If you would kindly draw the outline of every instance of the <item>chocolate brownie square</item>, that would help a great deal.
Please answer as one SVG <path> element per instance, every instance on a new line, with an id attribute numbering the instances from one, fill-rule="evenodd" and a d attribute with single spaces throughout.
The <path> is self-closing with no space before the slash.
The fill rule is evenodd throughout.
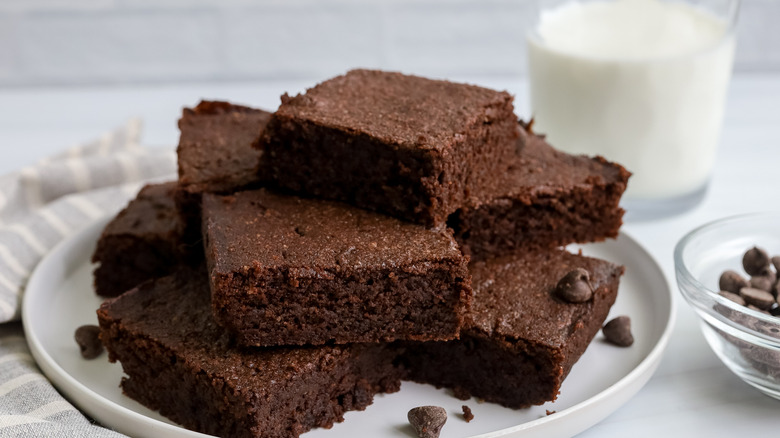
<path id="1" fill-rule="evenodd" d="M 448 219 L 448 226 L 454 229 L 456 238 L 463 249 L 475 261 L 522 251 L 552 248 L 569 244 L 599 241 L 617 236 L 624 212 L 618 204 L 631 174 L 621 166 L 601 158 L 567 154 L 553 148 L 540 137 L 524 128 L 521 133 L 522 152 L 507 172 L 501 175 L 502 181 L 497 191 L 484 198 L 474 197 Z"/>
<path id="2" fill-rule="evenodd" d="M 303 199 L 259 189 L 229 196 L 203 195 L 204 240 L 216 320 L 235 334 L 240 344 L 258 346 L 390 341 L 397 340 L 443 340 L 455 338 L 472 296 L 467 264 L 448 229 L 432 229 L 331 201 Z"/>
<path id="3" fill-rule="evenodd" d="M 561 250 L 530 252 L 473 263 L 470 267 L 475 297 L 459 340 L 446 342 L 411 343 L 403 358 L 412 380 L 455 389 L 456 395 L 466 397 L 470 395 L 511 408 L 521 408 L 555 400 L 564 379 L 601 327 L 615 299 L 623 267 L 604 261 L 572 254 Z M 594 294 L 590 300 L 576 304 L 560 300 L 554 292 L 558 281 L 568 272 L 578 268 L 588 270 Z"/>
<path id="4" fill-rule="evenodd" d="M 99 264 L 94 273 L 94 284 L 96 293 L 101 296 L 110 297 L 117 296 L 146 280 L 167 275 L 179 264 L 187 260 L 187 248 L 182 246 L 183 225 L 174 203 L 175 181 L 162 184 L 147 185 L 138 194 L 106 227 L 98 240 L 96 249 L 92 257 L 92 262 Z"/>
<path id="5" fill-rule="evenodd" d="M 394 392 L 399 390 L 401 371 L 392 365 L 396 352 L 382 344 L 286 348 L 242 349 L 235 347 L 225 332 L 214 322 L 210 308 L 208 281 L 205 270 L 195 271 L 185 268 L 170 276 L 146 283 L 117 298 L 107 300 L 98 311 L 101 339 L 109 353 L 109 361 L 120 361 L 127 377 L 123 377 L 121 387 L 126 395 L 189 429 L 224 437 L 295 437 L 315 427 L 330 427 L 335 422 L 343 421 L 345 411 L 364 409 L 378 392 Z"/>
<path id="6" fill-rule="evenodd" d="M 272 114 L 266 111 L 220 101 L 202 101 L 194 108 L 184 108 L 182 116 L 178 123 L 181 134 L 177 152 L 178 160 L 179 182 L 182 189 L 192 192 L 220 192 L 231 191 L 257 182 L 259 177 L 257 170 L 262 153 L 253 147 Z"/>
<path id="7" fill-rule="evenodd" d="M 517 154 L 518 129 L 510 94 L 480 87 L 375 70 L 352 70 L 346 74 L 326 81 L 295 97 L 283 96 L 281 105 L 268 124 L 257 146 L 265 151 L 262 168 L 278 186 L 318 197 L 339 200 L 427 225 L 441 224 L 470 197 L 495 191 L 498 177 L 506 170 L 506 163 Z"/>
<path id="8" fill-rule="evenodd" d="M 202 101 L 194 108 L 184 108 L 182 116 L 178 123 L 181 134 L 177 152 L 180 190 L 176 193 L 176 202 L 184 222 L 187 226 L 185 239 L 191 243 L 200 240 L 200 198 L 202 193 L 230 193 L 240 189 L 259 185 L 262 181 L 262 175 L 257 172 L 262 153 L 253 146 L 271 117 L 269 112 L 220 101 Z"/>

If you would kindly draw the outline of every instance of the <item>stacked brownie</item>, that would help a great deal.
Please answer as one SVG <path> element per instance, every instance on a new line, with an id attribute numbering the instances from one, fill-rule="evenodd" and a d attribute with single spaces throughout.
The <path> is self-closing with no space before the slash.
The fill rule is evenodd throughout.
<path id="1" fill-rule="evenodd" d="M 451 388 L 460 396 L 472 395 L 516 409 L 556 399 L 562 381 L 598 331 L 615 300 L 622 267 L 562 250 L 568 243 L 597 241 L 617 235 L 623 213 L 618 204 L 629 175 L 622 167 L 602 159 L 559 153 L 514 118 L 511 95 L 479 87 L 378 71 L 354 70 L 292 97 L 285 95 L 274 114 L 221 102 L 203 102 L 182 116 L 178 182 L 146 189 L 107 228 L 98 246 L 96 283 L 102 296 L 116 296 L 98 310 L 102 338 L 112 361 L 120 361 L 127 375 L 122 382 L 124 393 L 190 429 L 223 436 L 296 436 L 314 427 L 329 427 L 348 410 L 366 408 L 376 393 L 399 390 L 401 378 Z M 112 262 L 112 235 L 134 242 L 159 242 L 161 252 L 173 243 L 200 248 L 199 257 L 170 258 L 163 271 L 138 270 L 119 286 L 101 282 L 108 271 L 125 269 Z M 566 302 L 553 292 L 560 279 L 576 268 L 588 271 L 593 295 L 583 303 Z M 155 211 L 143 206 L 149 192 L 164 190 L 166 203 Z M 119 227 L 128 215 L 141 218 L 144 228 Z M 165 233 L 170 217 L 179 218 L 175 233 Z M 126 243 L 115 251 L 145 256 Z M 147 281 L 127 292 L 128 283 Z"/>
<path id="2" fill-rule="evenodd" d="M 107 225 L 99 239 L 91 261 L 99 264 L 94 273 L 94 286 L 97 294 L 105 297 L 115 297 L 149 279 L 160 277 L 170 274 L 185 260 L 185 246 L 183 242 L 183 221 L 176 211 L 174 197 L 178 187 L 175 182 L 160 184 L 148 185 L 139 192 L 136 198 Z"/>

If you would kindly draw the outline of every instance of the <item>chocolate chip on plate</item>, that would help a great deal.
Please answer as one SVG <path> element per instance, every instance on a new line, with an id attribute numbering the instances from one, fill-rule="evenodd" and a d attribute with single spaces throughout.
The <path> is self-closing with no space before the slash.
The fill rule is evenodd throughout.
<path id="1" fill-rule="evenodd" d="M 610 321 L 603 327 L 602 331 L 607 341 L 615 345 L 623 347 L 627 347 L 633 344 L 634 340 L 631 330 L 631 324 L 630 317 L 626 316 L 618 316 Z"/>
<path id="2" fill-rule="evenodd" d="M 733 293 L 738 294 L 740 289 L 749 285 L 747 280 L 743 278 L 740 274 L 732 270 L 728 270 L 722 273 L 719 280 L 719 286 L 721 290 Z"/>
<path id="3" fill-rule="evenodd" d="M 438 438 L 440 434 L 441 430 L 447 419 L 447 415 L 444 408 L 437 406 L 423 406 L 414 408 L 409 411 L 407 416 L 409 422 L 420 438 Z"/>
<path id="4" fill-rule="evenodd" d="M 86 359 L 93 359 L 99 356 L 103 350 L 103 346 L 99 338 L 100 330 L 98 326 L 92 325 L 83 325 L 76 329 L 74 337 L 80 349 L 82 357 Z"/>
<path id="5" fill-rule="evenodd" d="M 742 262 L 745 272 L 752 276 L 757 275 L 761 275 L 762 271 L 770 265 L 770 259 L 767 253 L 762 249 L 754 246 L 744 254 Z"/>
<path id="6" fill-rule="evenodd" d="M 752 305 L 759 309 L 764 310 L 770 309 L 775 302 L 775 299 L 773 295 L 767 291 L 754 288 L 749 287 L 740 289 L 740 295 L 748 305 Z"/>
<path id="7" fill-rule="evenodd" d="M 589 282 L 589 272 L 581 268 L 578 268 L 567 273 L 556 285 L 555 292 L 558 297 L 570 303 L 582 303 L 590 300 L 593 294 L 592 288 Z"/>
<path id="8" fill-rule="evenodd" d="M 463 416 L 465 420 L 467 423 L 473 420 L 474 416 L 469 406 L 465 405 L 462 405 Z"/>

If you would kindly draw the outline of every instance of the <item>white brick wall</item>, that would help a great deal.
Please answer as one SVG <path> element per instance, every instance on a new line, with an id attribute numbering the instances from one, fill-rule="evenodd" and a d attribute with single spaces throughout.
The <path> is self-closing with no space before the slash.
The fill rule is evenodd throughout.
<path id="1" fill-rule="evenodd" d="M 320 79 L 357 66 L 386 68 L 434 76 L 497 75 L 524 75 L 526 67 L 524 33 L 532 19 L 532 0 L 268 0 L 260 1 L 238 0 L 0 0 L 0 86 L 264 79 Z M 739 33 L 740 44 L 736 64 L 737 71 L 780 71 L 780 0 L 743 0 Z"/>

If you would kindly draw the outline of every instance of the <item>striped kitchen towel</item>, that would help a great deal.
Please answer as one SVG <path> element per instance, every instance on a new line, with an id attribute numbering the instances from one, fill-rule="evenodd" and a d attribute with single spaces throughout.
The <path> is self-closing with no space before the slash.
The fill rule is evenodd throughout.
<path id="1" fill-rule="evenodd" d="M 126 125 L 87 144 L 76 146 L 11 174 L 0 176 L 0 437 L 20 436 L 74 437 L 81 436 L 122 436 L 94 425 L 69 403 L 60 396 L 36 366 L 27 347 L 20 324 L 21 300 L 25 285 L 34 267 L 58 242 L 100 217 L 118 212 L 140 188 L 145 180 L 161 178 L 175 179 L 176 159 L 173 149 L 152 149 L 139 146 L 140 120 L 131 120 Z"/>

